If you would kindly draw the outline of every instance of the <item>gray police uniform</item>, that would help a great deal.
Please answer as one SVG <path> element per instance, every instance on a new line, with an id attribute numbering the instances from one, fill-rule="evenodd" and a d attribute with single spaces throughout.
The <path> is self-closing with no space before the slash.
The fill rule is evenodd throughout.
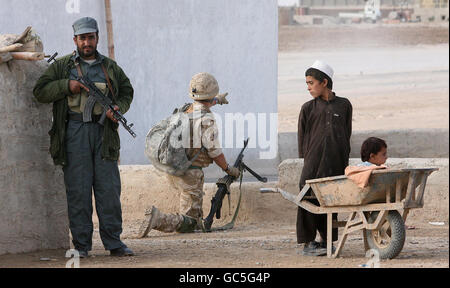
<path id="1" fill-rule="evenodd" d="M 90 251 L 92 247 L 92 236 L 93 230 L 92 215 L 93 211 L 92 202 L 92 188 L 94 192 L 96 210 L 99 220 L 99 230 L 101 239 L 106 250 L 111 250 L 125 246 L 119 238 L 122 231 L 122 222 L 120 197 L 121 187 L 120 176 L 117 161 L 105 160 L 101 157 L 103 126 L 96 122 L 99 117 L 93 117 L 94 122 L 83 122 L 80 106 L 87 97 L 84 92 L 77 95 L 68 96 L 69 108 L 69 114 L 66 132 L 67 165 L 63 166 L 65 184 L 67 193 L 69 220 L 74 245 L 76 249 Z M 85 63 L 76 53 L 73 59 L 79 61 L 82 73 L 99 86 L 104 92 L 108 91 L 106 85 L 106 78 L 100 64 L 104 56 L 97 54 L 97 59 L 91 64 Z M 103 107 L 94 106 L 93 115 L 101 115 Z M 77 73 L 75 67 L 71 73 L 70 79 L 74 80 Z"/>

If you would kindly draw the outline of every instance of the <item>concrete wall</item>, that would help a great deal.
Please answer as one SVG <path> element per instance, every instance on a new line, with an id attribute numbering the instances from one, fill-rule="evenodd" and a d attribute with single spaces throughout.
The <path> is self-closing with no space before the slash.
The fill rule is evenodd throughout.
<path id="1" fill-rule="evenodd" d="M 46 67 L 45 63 L 40 63 L 24 61 L 12 61 L 8 64 L 0 64 L 0 233 L 0 254 L 24 252 L 41 249 L 69 248 L 69 236 L 66 199 L 61 168 L 55 167 L 48 152 L 49 144 L 49 137 L 47 133 L 50 128 L 52 116 L 51 105 L 39 104 L 32 95 L 32 89 L 36 80 Z"/>
<path id="2" fill-rule="evenodd" d="M 164 174 L 160 173 L 151 165 L 121 165 L 120 170 L 122 182 L 122 193 L 121 198 L 124 223 L 123 237 L 132 238 L 136 236 L 146 209 L 154 205 L 165 213 L 177 213 L 179 208 L 179 191 Z M 297 206 L 286 200 L 281 195 L 270 193 L 260 193 L 258 188 L 267 187 L 279 187 L 288 191 L 293 194 L 298 194 L 298 184 L 303 163 L 302 159 L 289 159 L 282 162 L 279 166 L 279 181 L 265 183 L 255 182 L 246 182 L 242 184 L 242 198 L 236 226 L 249 225 L 256 223 L 277 223 L 282 225 L 291 224 L 295 226 Z M 425 201 L 424 208 L 411 210 L 408 219 L 417 223 L 428 223 L 428 221 L 448 221 L 449 215 L 448 189 L 449 165 L 448 159 L 410 159 L 389 159 L 388 163 L 392 168 L 408 167 L 419 168 L 436 167 L 440 169 L 429 176 L 424 197 Z M 217 190 L 216 183 L 206 183 L 204 187 L 203 214 L 209 213 L 211 199 Z M 213 221 L 215 226 L 227 223 L 233 218 L 229 213 L 228 202 L 225 198 L 222 208 L 222 219 Z M 239 184 L 234 182 L 231 186 L 231 215 L 235 211 L 239 197 Z M 352 158 L 350 163 L 355 164 L 360 160 Z M 98 220 L 94 217 L 94 223 L 98 228 Z M 153 235 L 160 232 L 152 231 Z"/>
<path id="3" fill-rule="evenodd" d="M 134 140 L 124 129 L 120 129 L 121 139 L 121 164 L 149 164 L 144 154 L 144 140 L 149 129 L 160 120 L 168 116 L 174 109 L 191 100 L 188 96 L 188 86 L 190 78 L 196 73 L 204 71 L 214 74 L 218 80 L 221 90 L 229 92 L 230 105 L 214 107 L 213 111 L 223 116 L 227 113 L 277 113 L 277 28 L 278 16 L 276 1 L 243 0 L 185 0 L 177 1 L 155 0 L 142 0 L 128 1 L 112 0 L 112 9 L 116 59 L 129 77 L 135 89 L 135 97 L 129 112 L 125 115 L 129 122 L 133 122 L 138 137 Z M 44 50 L 48 55 L 58 51 L 60 56 L 74 51 L 72 24 L 76 19 L 86 16 L 95 17 L 99 23 L 100 35 L 99 51 L 106 55 L 107 49 L 104 1 L 92 0 L 48 0 L 44 2 L 29 0 L 0 0 L 0 33 L 21 33 L 27 25 L 32 25 L 41 37 L 44 44 Z M 249 149 L 246 158 L 259 159 L 259 148 Z M 240 149 L 225 149 L 225 155 L 234 159 Z M 272 161 L 270 165 L 276 170 L 277 161 Z M 265 128 L 268 133 L 269 125 L 268 119 Z M 240 145 L 244 139 L 235 139 Z M 251 139 L 257 141 L 255 147 L 259 147 L 258 139 Z M 273 140 L 275 147 L 277 140 L 275 136 Z M 260 165 L 267 166 L 267 161 Z"/>
<path id="4" fill-rule="evenodd" d="M 179 213 L 179 197 L 180 193 L 167 176 L 158 172 L 152 165 L 121 165 L 120 170 L 122 182 L 122 192 L 121 196 L 123 216 L 125 222 L 124 229 L 127 229 L 124 237 L 128 236 L 129 229 L 133 230 L 140 222 L 143 218 L 146 209 L 154 205 L 162 211 L 166 213 Z M 263 183 L 257 182 L 247 183 L 242 184 L 242 189 L 243 193 L 238 221 L 258 223 L 267 222 L 279 222 L 286 213 L 286 209 L 294 211 L 295 206 L 286 201 L 278 195 L 270 194 L 262 194 L 258 191 L 260 187 L 276 187 L 276 182 Z M 204 185 L 203 210 L 205 218 L 208 212 L 209 213 L 211 201 L 217 190 L 216 183 L 208 183 Z M 239 198 L 239 183 L 233 183 L 231 186 L 231 209 L 233 214 Z M 228 201 L 225 197 L 222 208 L 222 216 L 220 220 L 215 219 L 215 223 L 220 223 L 224 224 L 230 221 L 233 217 L 229 215 Z M 295 216 L 295 212 L 290 214 Z"/>
<path id="5" fill-rule="evenodd" d="M 126 238 L 132 238 L 136 236 L 141 222 L 145 214 L 145 210 L 153 205 L 165 213 L 178 213 L 179 209 L 179 199 L 180 192 L 172 183 L 165 174 L 159 172 L 151 165 L 121 165 L 120 170 L 122 186 L 121 202 L 124 225 L 124 230 L 122 236 Z M 259 188 L 264 187 L 274 187 L 278 184 L 275 182 L 264 183 L 258 182 L 247 182 L 242 184 L 242 198 L 239 213 L 236 222 L 236 226 L 255 223 L 295 223 L 296 211 L 296 206 L 285 200 L 280 195 L 272 194 L 263 194 L 259 192 Z M 214 219 L 214 226 L 221 226 L 231 221 L 234 212 L 237 206 L 239 195 L 239 183 L 233 183 L 231 186 L 231 213 L 229 208 L 227 198 L 224 199 L 221 220 Z M 203 212 L 205 216 L 209 213 L 211 201 L 217 190 L 216 183 L 207 183 L 204 185 L 203 208 Z M 93 220 L 96 228 L 99 226 L 96 215 Z M 152 234 L 160 232 L 152 231 Z"/>
<path id="6" fill-rule="evenodd" d="M 440 169 L 434 172 L 428 177 L 424 197 L 424 207 L 420 209 L 413 209 L 408 217 L 420 222 L 437 221 L 449 221 L 449 158 L 389 158 L 385 164 L 390 168 L 425 168 L 436 167 Z M 279 187 L 293 194 L 299 194 L 298 186 L 300 179 L 300 175 L 303 168 L 303 159 L 287 159 L 280 164 L 278 169 L 279 175 Z M 357 158 L 351 158 L 349 165 L 355 165 L 362 161 Z"/>
<path id="7" fill-rule="evenodd" d="M 407 129 L 403 130 L 392 130 L 360 131 L 353 131 L 351 138 L 351 149 L 350 158 L 360 158 L 360 149 L 363 141 L 369 137 L 378 137 L 385 140 L 388 146 L 388 157 L 399 158 L 436 158 L 449 157 L 449 129 Z M 298 158 L 297 133 L 279 133 L 279 153 L 281 161 L 292 158 Z"/>

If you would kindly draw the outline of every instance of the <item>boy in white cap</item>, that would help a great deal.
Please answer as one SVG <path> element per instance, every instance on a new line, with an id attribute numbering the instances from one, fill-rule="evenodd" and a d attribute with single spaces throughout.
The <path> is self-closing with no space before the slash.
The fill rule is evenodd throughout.
<path id="1" fill-rule="evenodd" d="M 298 144 L 299 158 L 304 158 L 304 164 L 299 185 L 300 191 L 305 184 L 305 180 L 342 175 L 348 164 L 350 149 L 350 139 L 352 128 L 352 104 L 345 98 L 339 97 L 332 91 L 333 85 L 333 69 L 327 64 L 318 60 L 305 72 L 307 88 L 313 99 L 303 104 L 300 112 L 298 124 Z M 297 217 L 297 243 L 305 243 L 302 255 L 319 256 L 326 255 L 326 244 L 327 234 L 326 215 L 311 213 L 299 207 Z M 332 234 L 333 241 L 337 241 L 337 228 L 334 228 Z M 320 242 L 315 241 L 317 230 L 321 238 Z M 320 204 L 315 200 L 311 200 L 315 205 Z M 337 215 L 332 215 L 335 220 Z"/>

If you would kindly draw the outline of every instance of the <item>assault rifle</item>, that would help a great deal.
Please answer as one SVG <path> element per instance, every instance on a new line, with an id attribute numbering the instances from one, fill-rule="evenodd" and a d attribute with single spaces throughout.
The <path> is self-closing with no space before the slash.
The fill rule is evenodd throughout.
<path id="1" fill-rule="evenodd" d="M 88 113 L 83 113 L 83 121 L 85 121 L 85 117 L 87 117 L 86 121 L 90 121 L 91 116 L 91 112 L 94 105 L 97 101 L 104 109 L 104 113 L 110 109 L 113 113 L 113 117 L 118 120 L 129 133 L 135 138 L 136 136 L 135 132 L 130 128 L 134 125 L 132 123 L 128 125 L 126 120 L 122 113 L 114 110 L 114 105 L 111 99 L 102 93 L 100 89 L 98 89 L 96 85 L 88 78 L 85 76 L 77 77 L 76 80 L 85 86 L 89 89 L 88 93 L 89 97 L 86 104 L 85 111 Z M 102 125 L 106 114 L 103 114 L 99 122 Z"/>
<path id="2" fill-rule="evenodd" d="M 214 214 L 218 220 L 221 216 L 221 211 L 223 199 L 227 194 L 229 201 L 230 193 L 230 185 L 238 178 L 236 177 L 228 175 L 224 177 L 219 179 L 216 183 L 218 189 L 215 195 L 211 201 L 211 208 L 209 213 L 207 217 L 203 220 L 203 224 L 206 232 L 210 232 L 213 221 Z M 244 141 L 244 146 L 240 152 L 233 166 L 239 168 L 241 173 L 240 177 L 242 182 L 242 175 L 245 170 L 249 172 L 258 180 L 262 182 L 267 182 L 267 178 L 259 175 L 247 166 L 243 161 L 243 153 L 248 144 L 249 138 Z M 240 199 L 239 200 L 238 207 L 236 208 L 236 212 L 231 222 L 223 227 L 221 230 L 230 229 L 233 227 L 235 218 L 236 218 L 238 209 L 239 209 Z"/>

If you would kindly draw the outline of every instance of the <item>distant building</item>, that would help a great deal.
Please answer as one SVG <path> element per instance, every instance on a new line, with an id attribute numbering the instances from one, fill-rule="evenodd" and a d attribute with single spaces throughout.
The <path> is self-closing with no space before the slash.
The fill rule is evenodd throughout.
<path id="1" fill-rule="evenodd" d="M 279 0 L 279 5 L 284 7 L 279 7 L 279 25 L 291 25 L 294 20 L 296 15 L 320 15 L 336 17 L 341 13 L 354 13 L 364 11 L 367 0 L 310 0 L 284 1 Z M 380 0 L 380 14 L 381 18 L 389 18 L 393 11 L 405 14 L 408 21 L 425 22 L 429 22 L 448 21 L 449 17 L 448 0 Z M 290 7 L 285 4 L 292 3 Z"/>
<path id="2" fill-rule="evenodd" d="M 414 7 L 414 16 L 419 20 L 426 22 L 432 22 L 449 21 L 449 17 L 448 0 L 416 0 Z"/>

